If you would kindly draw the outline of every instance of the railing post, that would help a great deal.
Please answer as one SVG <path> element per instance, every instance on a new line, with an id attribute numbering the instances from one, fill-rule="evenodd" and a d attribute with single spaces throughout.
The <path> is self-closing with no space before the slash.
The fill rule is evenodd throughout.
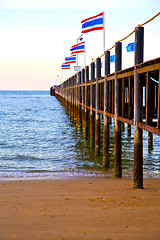
<path id="1" fill-rule="evenodd" d="M 101 76 L 101 58 L 97 58 L 96 61 L 96 120 L 95 137 L 95 155 L 98 156 L 100 155 L 100 113 L 98 111 L 100 108 L 100 87 L 98 81 L 98 80 Z"/>
<path id="2" fill-rule="evenodd" d="M 91 64 L 91 77 L 90 92 L 90 148 L 94 148 L 95 144 L 95 112 L 92 110 L 95 97 L 95 91 L 93 90 L 93 86 L 92 81 L 95 80 L 95 64 L 93 61 Z"/>
<path id="3" fill-rule="evenodd" d="M 104 120 L 103 137 L 103 167 L 109 167 L 109 118 L 110 117 L 106 116 L 106 112 L 109 112 L 109 81 L 107 81 L 107 75 L 110 74 L 110 51 L 106 51 L 105 54 L 105 71 L 104 88 Z"/>
<path id="4" fill-rule="evenodd" d="M 136 27 L 135 30 L 135 56 L 134 77 L 134 187 L 137 188 L 143 188 L 143 131 L 138 126 L 138 122 L 142 122 L 142 118 L 143 116 L 142 112 L 143 108 L 143 98 L 142 100 L 143 94 L 143 86 L 140 77 L 137 72 L 137 67 L 136 65 L 143 62 L 143 53 L 144 33 L 144 28 L 142 27 Z"/>
<path id="5" fill-rule="evenodd" d="M 122 150 L 121 141 L 121 121 L 120 123 L 117 119 L 117 117 L 121 115 L 122 102 L 121 93 L 121 85 L 120 80 L 119 80 L 117 75 L 117 71 L 121 70 L 122 58 L 122 43 L 120 42 L 116 42 L 115 45 L 115 109 L 114 128 L 114 177 L 117 178 L 121 178 L 122 176 L 122 171 L 121 154 Z"/>

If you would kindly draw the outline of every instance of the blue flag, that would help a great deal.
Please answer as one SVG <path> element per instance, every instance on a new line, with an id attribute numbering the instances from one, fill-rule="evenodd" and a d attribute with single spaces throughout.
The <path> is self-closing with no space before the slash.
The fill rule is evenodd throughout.
<path id="1" fill-rule="evenodd" d="M 115 62 L 115 55 L 111 55 L 113 56 L 110 56 L 110 62 Z"/>
<path id="2" fill-rule="evenodd" d="M 127 52 L 135 51 L 135 43 L 133 42 L 134 43 L 129 43 L 126 48 L 127 50 Z"/>
<path id="3" fill-rule="evenodd" d="M 101 68 L 103 68 L 103 63 L 101 61 Z M 95 64 L 95 69 L 96 67 L 96 62 Z"/>

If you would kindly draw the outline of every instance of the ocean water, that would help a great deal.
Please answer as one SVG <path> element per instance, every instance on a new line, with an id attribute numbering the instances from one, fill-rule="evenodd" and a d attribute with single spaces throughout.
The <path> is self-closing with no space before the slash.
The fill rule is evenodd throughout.
<path id="1" fill-rule="evenodd" d="M 113 177 L 114 151 L 114 132 L 113 123 L 110 127 L 110 169 L 103 169 L 102 164 L 102 149 L 101 152 L 101 156 L 95 158 L 94 151 L 89 148 L 89 144 L 83 137 L 83 135 L 70 120 L 65 110 L 56 98 L 49 95 L 49 91 L 0 91 L 0 179 L 31 178 L 43 178 L 41 177 L 53 178 L 71 176 L 83 176 L 81 177 L 98 176 Z M 154 136 L 154 148 L 149 154 L 147 139 L 148 133 L 144 131 L 144 175 L 153 177 L 160 176 L 160 156 L 159 137 Z M 122 156 L 123 175 L 131 177 L 133 174 L 133 128 L 132 130 L 132 136 L 128 137 L 126 131 L 122 133 L 122 140 L 123 144 L 122 151 L 123 155 Z"/>

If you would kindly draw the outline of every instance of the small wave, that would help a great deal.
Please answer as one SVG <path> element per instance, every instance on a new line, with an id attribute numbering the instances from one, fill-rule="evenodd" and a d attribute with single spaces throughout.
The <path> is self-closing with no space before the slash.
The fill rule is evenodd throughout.
<path id="1" fill-rule="evenodd" d="M 50 173 L 55 171 L 43 170 L 30 170 L 25 173 Z"/>

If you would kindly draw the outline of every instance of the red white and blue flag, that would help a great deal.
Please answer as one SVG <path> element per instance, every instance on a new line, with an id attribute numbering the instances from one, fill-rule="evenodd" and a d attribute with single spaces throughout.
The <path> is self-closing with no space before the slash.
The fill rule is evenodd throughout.
<path id="1" fill-rule="evenodd" d="M 76 63 L 76 54 L 73 55 L 69 57 L 66 57 L 65 59 L 65 63 L 68 63 L 66 64 L 71 63 Z"/>
<path id="2" fill-rule="evenodd" d="M 61 66 L 61 69 L 70 69 L 70 64 L 69 64 L 65 62 L 65 64 L 64 62 Z"/>
<path id="3" fill-rule="evenodd" d="M 86 19 L 82 21 L 81 20 L 82 26 L 82 33 L 86 33 L 97 30 L 103 30 L 104 26 L 104 12 L 101 13 L 97 15 Z"/>
<path id="4" fill-rule="evenodd" d="M 85 42 L 82 42 L 78 44 L 72 46 L 70 50 L 72 55 L 76 53 L 80 53 L 85 52 Z"/>

